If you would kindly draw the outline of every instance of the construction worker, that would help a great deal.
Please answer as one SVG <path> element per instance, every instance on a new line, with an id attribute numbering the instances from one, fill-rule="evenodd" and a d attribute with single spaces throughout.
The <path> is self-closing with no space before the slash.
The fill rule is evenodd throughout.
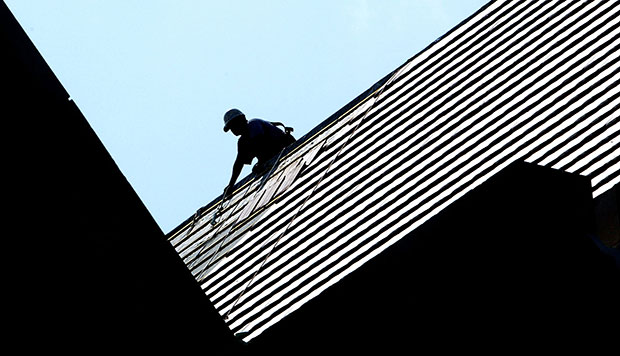
<path id="1" fill-rule="evenodd" d="M 265 163 L 275 156 L 282 152 L 283 149 L 296 140 L 289 134 L 294 130 L 278 122 L 270 122 L 260 119 L 252 119 L 248 121 L 243 113 L 237 109 L 231 109 L 224 114 L 224 131 L 226 132 L 230 130 L 235 136 L 239 136 L 237 147 L 237 156 L 233 165 L 232 175 L 228 184 L 224 190 L 224 198 L 232 193 L 232 189 L 242 169 L 244 164 L 250 164 L 255 156 L 259 162 L 253 167 L 253 172 L 258 173 L 266 168 Z M 276 125 L 284 126 L 285 131 L 280 130 Z"/>

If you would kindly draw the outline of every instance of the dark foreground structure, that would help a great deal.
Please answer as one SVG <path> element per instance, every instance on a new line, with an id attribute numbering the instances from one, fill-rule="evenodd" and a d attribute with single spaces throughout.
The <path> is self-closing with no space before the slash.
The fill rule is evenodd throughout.
<path id="1" fill-rule="evenodd" d="M 617 338 L 619 312 L 615 305 L 619 297 L 620 282 L 613 258 L 602 253 L 593 241 L 591 188 L 588 180 L 581 177 L 525 163 L 514 163 L 404 238 L 250 342 L 258 351 L 294 354 L 300 347 L 313 353 L 360 354 L 367 350 L 377 350 L 376 354 L 400 354 L 404 352 L 482 350 L 493 351 L 524 350 L 541 346 L 558 348 L 592 342 L 602 345 Z"/>
<path id="2" fill-rule="evenodd" d="M 19 223 L 12 242 L 17 244 L 10 274 L 19 287 L 9 289 L 15 304 L 9 303 L 11 332 L 21 336 L 16 343 L 19 350 L 74 352 L 84 354 L 101 351 L 173 351 L 195 350 L 201 345 L 212 350 L 232 350 L 238 344 L 195 281 L 81 113 L 5 5 L 0 3 L 2 62 L 3 118 L 12 125 L 5 132 L 11 142 L 10 155 L 16 158 L 7 169 L 12 179 L 8 191 L 11 212 Z"/>
<path id="3" fill-rule="evenodd" d="M 270 249 L 244 250 L 274 240 L 278 233 L 268 233 L 277 214 L 293 214 L 325 170 L 353 125 L 340 125 L 340 119 L 351 113 L 353 121 L 365 117 L 362 104 L 393 76 L 388 76 L 296 143 L 267 183 L 261 186 L 261 174 L 241 181 L 235 200 L 216 227 L 210 227 L 208 214 L 190 230 L 191 218 L 165 237 L 76 106 L 4 4 L 0 7 L 3 86 L 3 116 L 9 125 L 4 132 L 10 142 L 5 203 L 9 208 L 7 241 L 10 265 L 7 310 L 11 344 L 24 351 L 81 353 L 130 351 L 216 354 L 351 354 L 375 350 L 381 354 L 399 354 L 429 349 L 461 351 L 487 349 L 499 351 L 546 346 L 555 350 L 585 343 L 590 347 L 612 343 L 617 339 L 619 287 L 617 260 L 619 236 L 618 185 L 604 189 L 619 173 L 600 170 L 593 177 L 604 177 L 594 185 L 588 177 L 517 160 L 507 165 L 471 190 L 463 188 L 461 197 L 414 227 L 415 219 L 399 221 L 377 231 L 378 245 L 384 233 L 401 237 L 371 258 L 356 250 L 360 264 L 341 274 L 340 260 L 325 260 L 325 267 L 309 259 L 338 244 L 338 239 L 316 253 L 311 248 L 341 234 L 330 224 L 355 215 L 328 205 L 340 192 L 330 187 L 316 190 L 326 198 L 308 201 L 307 208 L 317 211 L 296 222 L 322 217 L 319 233 L 304 235 L 306 227 L 273 250 L 281 269 L 273 265 L 274 275 L 257 274 L 256 286 L 236 301 L 237 293 L 220 293 L 226 288 L 243 288 L 251 284 L 221 281 L 234 274 L 247 281 L 257 269 L 224 269 L 240 261 L 256 267 Z M 607 125 L 596 131 L 611 148 L 592 161 L 611 168 L 618 158 L 613 148 L 617 118 L 617 96 L 598 97 Z M 617 10 L 609 3 L 550 3 L 557 17 L 571 21 L 571 16 L 613 16 Z M 503 19 L 516 20 L 514 13 L 549 13 L 533 1 L 509 6 L 527 6 L 522 12 L 493 2 L 494 10 L 479 21 L 481 27 L 502 29 Z M 602 93 L 613 93 L 617 63 L 596 58 L 583 70 L 595 72 L 592 83 L 614 84 Z M 382 185 L 370 175 L 384 168 L 377 163 L 351 179 L 373 192 L 391 188 L 407 200 L 405 187 Z M 600 44 L 607 51 L 617 40 L 617 23 L 602 22 Z M 381 204 L 383 196 L 369 195 L 357 205 L 375 207 L 375 216 L 400 204 Z M 380 135 L 384 115 L 379 113 L 359 133 L 369 136 L 367 142 Z M 357 162 L 344 155 L 324 182 L 339 176 L 339 162 L 361 166 L 376 162 L 370 154 Z M 384 220 L 368 225 L 372 217 L 361 223 L 369 234 L 357 233 L 351 245 L 371 234 Z M 383 94 L 407 85 L 408 68 Z M 288 271 L 292 281 L 281 286 L 267 278 Z M 306 257 L 320 272 L 306 273 L 301 269 Z M 202 246 L 219 237 L 215 254 Z M 213 256 L 219 259 L 210 269 L 201 267 Z M 257 335 L 245 343 L 246 327 Z M 333 284 L 320 282 L 337 272 Z M 308 278 L 313 284 L 297 283 L 295 278 Z M 498 19 L 494 27 L 483 22 L 494 17 Z M 264 304 L 275 305 L 264 314 L 260 308 Z M 378 107 L 408 93 L 391 96 Z M 392 113 L 401 109 L 386 106 L 382 109 Z M 408 175 L 407 161 L 399 167 Z M 216 199 L 205 213 L 212 214 Z M 593 187 L 601 192 L 593 200 Z M 299 288 L 281 292 L 293 284 Z M 303 247 L 303 240 L 316 244 Z M 343 224 L 343 232 L 354 231 Z M 407 135 L 394 130 L 400 139 Z"/>

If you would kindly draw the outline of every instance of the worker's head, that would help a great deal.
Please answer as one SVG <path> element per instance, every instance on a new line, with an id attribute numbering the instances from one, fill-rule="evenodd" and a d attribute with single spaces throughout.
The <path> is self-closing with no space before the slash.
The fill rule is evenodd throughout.
<path id="1" fill-rule="evenodd" d="M 224 131 L 226 132 L 230 129 L 234 135 L 239 136 L 243 133 L 247 126 L 247 120 L 244 114 L 240 110 L 236 109 L 231 109 L 225 113 L 224 118 L 224 124 L 225 122 Z"/>

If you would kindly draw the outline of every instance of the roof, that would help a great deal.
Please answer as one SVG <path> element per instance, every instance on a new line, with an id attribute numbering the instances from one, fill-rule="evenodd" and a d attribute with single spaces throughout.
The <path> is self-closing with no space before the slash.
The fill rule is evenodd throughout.
<path id="1" fill-rule="evenodd" d="M 247 342 L 403 237 L 459 198 L 513 162 L 522 160 L 589 177 L 596 197 L 620 182 L 618 100 L 618 71 L 619 19 L 617 2 L 525 2 L 493 1 L 395 70 L 288 149 L 272 171 L 242 180 L 230 201 L 226 201 L 215 225 L 210 224 L 221 198 L 212 201 L 196 219 L 189 218 L 168 235 L 170 241 L 234 333 L 241 333 Z"/>

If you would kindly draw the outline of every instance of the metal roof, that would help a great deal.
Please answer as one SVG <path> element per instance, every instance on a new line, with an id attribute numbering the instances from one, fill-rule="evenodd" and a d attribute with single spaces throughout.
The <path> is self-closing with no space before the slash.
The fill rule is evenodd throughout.
<path id="1" fill-rule="evenodd" d="M 216 225 L 209 224 L 219 201 L 213 201 L 194 223 L 192 217 L 169 234 L 169 239 L 229 327 L 249 341 L 431 218 L 431 217 L 514 161 L 522 160 L 590 177 L 594 198 L 620 182 L 618 100 L 619 1 L 493 1 L 375 85 L 364 95 L 300 140 L 279 162 L 271 174 L 246 179 L 230 200 L 223 203 L 224 210 Z"/>

